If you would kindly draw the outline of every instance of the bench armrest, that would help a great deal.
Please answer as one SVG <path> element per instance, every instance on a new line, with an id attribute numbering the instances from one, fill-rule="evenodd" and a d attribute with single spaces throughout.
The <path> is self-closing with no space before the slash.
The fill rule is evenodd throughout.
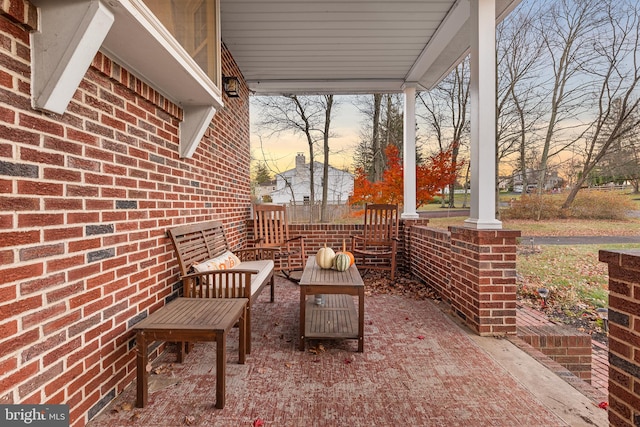
<path id="1" fill-rule="evenodd" d="M 219 270 L 215 270 L 192 273 L 182 276 L 185 297 L 212 297 L 239 298 L 237 297 L 251 298 L 251 275 L 260 273 L 259 271 L 251 269 L 239 269 Z"/>

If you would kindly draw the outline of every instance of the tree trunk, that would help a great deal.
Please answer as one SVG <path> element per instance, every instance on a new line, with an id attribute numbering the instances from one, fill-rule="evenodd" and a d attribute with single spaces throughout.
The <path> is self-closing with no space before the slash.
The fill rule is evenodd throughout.
<path id="1" fill-rule="evenodd" d="M 333 95 L 324 96 L 326 101 L 325 116 L 325 121 L 323 135 L 323 150 L 324 156 L 323 171 L 322 194 L 320 221 L 322 223 L 328 222 L 326 214 L 328 193 L 329 163 L 329 134 L 331 119 L 331 111 L 333 104 Z"/>

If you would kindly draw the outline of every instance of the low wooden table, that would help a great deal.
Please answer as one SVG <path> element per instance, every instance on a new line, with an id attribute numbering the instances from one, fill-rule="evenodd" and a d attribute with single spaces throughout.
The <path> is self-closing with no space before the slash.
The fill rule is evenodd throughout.
<path id="1" fill-rule="evenodd" d="M 215 341 L 217 345 L 216 356 L 216 398 L 215 407 L 221 409 L 225 406 L 226 346 L 226 336 L 230 329 L 238 322 L 239 326 L 239 363 L 243 365 L 245 361 L 246 331 L 245 315 L 248 302 L 247 298 L 218 299 L 214 298 L 177 298 L 138 323 L 132 328 L 136 331 L 137 389 L 136 407 L 144 407 L 148 399 L 148 345 L 155 341 L 189 342 L 206 341 Z M 183 344 L 181 344 L 178 357 L 178 362 L 182 362 Z"/>
<path id="2" fill-rule="evenodd" d="M 345 273 L 330 269 L 322 269 L 316 264 L 315 255 L 308 258 L 300 283 L 300 335 L 299 351 L 305 351 L 305 339 L 358 339 L 358 352 L 363 352 L 364 344 L 364 283 L 355 265 L 352 265 Z M 316 304 L 315 298 L 307 298 L 308 295 L 324 294 L 324 303 L 320 305 Z M 352 296 L 358 296 L 358 309 L 356 310 Z"/>

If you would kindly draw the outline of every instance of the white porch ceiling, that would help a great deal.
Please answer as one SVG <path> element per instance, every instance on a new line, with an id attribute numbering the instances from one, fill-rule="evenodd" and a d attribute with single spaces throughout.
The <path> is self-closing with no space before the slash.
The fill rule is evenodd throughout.
<path id="1" fill-rule="evenodd" d="M 469 30 L 470 2 L 483 0 L 377 0 L 278 0 L 274 1 L 254 0 L 221 0 L 221 31 L 222 39 L 238 64 L 251 91 L 261 94 L 306 93 L 324 93 L 345 94 L 387 92 L 400 92 L 405 84 L 417 85 L 418 89 L 429 89 L 465 57 L 470 47 Z M 512 10 L 521 0 L 496 0 L 496 23 Z"/>

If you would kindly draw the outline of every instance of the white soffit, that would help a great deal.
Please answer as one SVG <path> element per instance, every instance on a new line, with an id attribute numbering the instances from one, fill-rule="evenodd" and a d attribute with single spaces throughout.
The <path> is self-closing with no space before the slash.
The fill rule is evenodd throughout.
<path id="1" fill-rule="evenodd" d="M 415 84 L 420 89 L 431 88 L 465 57 L 470 45 L 469 32 L 470 0 L 401 0 L 389 1 L 347 0 L 338 1 L 284 0 L 266 2 L 261 0 L 221 0 L 222 39 L 242 71 L 251 91 L 260 94 L 303 93 L 329 93 L 342 94 L 388 92 L 400 92 L 405 84 Z M 520 0 L 495 0 L 497 21 L 502 18 L 518 4 Z"/>

